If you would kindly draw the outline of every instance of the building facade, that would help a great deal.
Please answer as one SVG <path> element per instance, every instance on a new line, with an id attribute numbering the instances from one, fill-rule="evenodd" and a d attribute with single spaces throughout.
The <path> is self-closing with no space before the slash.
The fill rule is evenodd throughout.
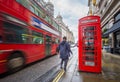
<path id="1" fill-rule="evenodd" d="M 42 8 L 45 9 L 46 12 L 47 12 L 47 14 L 49 14 L 50 17 L 59 25 L 59 28 L 58 28 L 61 31 L 61 37 L 63 37 L 66 36 L 68 41 L 69 41 L 70 43 L 74 43 L 74 37 L 73 37 L 73 33 L 69 30 L 68 26 L 64 24 L 63 20 L 62 20 L 62 16 L 61 15 L 59 15 L 56 18 L 54 18 L 54 5 L 50 2 L 50 0 L 48 0 L 48 2 L 45 2 L 44 0 L 35 0 Z M 54 23 L 53 23 L 54 24 Z M 59 28 L 60 28 L 60 29 Z"/>
<path id="2" fill-rule="evenodd" d="M 106 45 L 110 46 L 109 47 L 109 51 L 112 53 L 115 53 L 120 54 L 120 1 L 118 0 L 89 0 L 89 1 L 88 5 L 90 9 L 88 13 L 88 15 L 99 15 L 101 18 L 101 25 L 103 40 L 103 46 Z M 95 3 L 95 5 L 92 4 Z"/>
<path id="3" fill-rule="evenodd" d="M 68 42 L 73 43 L 74 43 L 74 38 L 73 34 L 69 29 L 67 25 L 65 25 L 62 19 L 62 16 L 59 14 L 55 19 L 56 21 L 60 26 L 62 30 L 62 37 L 66 36 L 68 41 Z"/>
<path id="4" fill-rule="evenodd" d="M 45 6 L 45 10 L 48 11 L 49 14 L 53 17 L 54 17 L 54 5 L 49 1 L 48 1 Z"/>

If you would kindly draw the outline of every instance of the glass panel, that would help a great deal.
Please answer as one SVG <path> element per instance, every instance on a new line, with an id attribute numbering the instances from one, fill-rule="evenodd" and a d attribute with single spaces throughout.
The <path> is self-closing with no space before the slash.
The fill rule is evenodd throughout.
<path id="1" fill-rule="evenodd" d="M 90 26 L 88 27 L 87 27 L 83 30 L 87 31 L 91 30 L 95 30 L 94 26 Z"/>
<path id="2" fill-rule="evenodd" d="M 27 8 L 29 8 L 29 4 L 28 0 L 15 0 L 18 2 L 22 5 Z"/>
<path id="3" fill-rule="evenodd" d="M 120 13 L 115 16 L 115 21 L 118 21 L 120 18 Z"/>
<path id="4" fill-rule="evenodd" d="M 48 16 L 46 16 L 45 20 L 50 24 L 51 24 L 50 17 Z"/>
<path id="5" fill-rule="evenodd" d="M 50 55 L 51 51 L 51 37 L 47 35 L 46 36 L 46 45 L 45 43 L 46 47 L 45 45 L 46 49 L 46 55 Z"/>
<path id="6" fill-rule="evenodd" d="M 32 38 L 31 35 L 27 34 L 22 34 L 23 43 L 31 43 L 32 42 L 31 39 Z"/>
<path id="7" fill-rule="evenodd" d="M 89 48 L 89 46 L 85 46 L 85 50 L 94 50 L 94 46 L 90 46 Z"/>
<path id="8" fill-rule="evenodd" d="M 46 36 L 46 44 L 51 44 L 51 40 L 52 41 L 50 36 Z"/>
<path id="9" fill-rule="evenodd" d="M 43 44 L 44 40 L 43 39 L 43 35 L 40 33 L 33 31 L 32 34 L 32 39 L 33 37 L 32 43 L 37 44 Z"/>
<path id="10" fill-rule="evenodd" d="M 83 30 L 83 42 L 84 46 L 83 47 L 84 51 L 83 49 L 84 58 L 85 60 L 90 61 L 94 61 L 95 50 L 95 46 L 94 43 L 95 45 L 95 40 L 93 39 L 96 39 L 95 36 L 96 38 L 95 33 L 96 35 L 95 31 L 95 27 L 94 26 L 90 26 L 88 27 L 84 27 Z"/>
<path id="11" fill-rule="evenodd" d="M 35 11 L 34 7 L 30 6 L 30 8 L 31 12 L 35 13 Z"/>
<path id="12" fill-rule="evenodd" d="M 3 38 L 1 34 L 0 36 L 0 43 L 4 42 L 3 41 Z"/>
<path id="13" fill-rule="evenodd" d="M 53 26 L 58 30 L 59 30 L 58 28 L 59 26 L 58 25 L 54 20 L 53 22 Z"/>
<path id="14" fill-rule="evenodd" d="M 86 55 L 94 55 L 96 53 L 94 51 L 88 52 L 87 51 L 83 53 Z"/>
<path id="15" fill-rule="evenodd" d="M 94 57 L 92 56 L 87 56 L 86 55 L 85 60 L 89 60 L 87 61 L 91 60 L 94 61 Z"/>
<path id="16" fill-rule="evenodd" d="M 36 10 L 35 14 L 38 16 L 39 16 L 39 12 Z"/>
<path id="17" fill-rule="evenodd" d="M 116 35 L 116 47 L 119 48 L 120 48 L 120 34 Z"/>
<path id="18" fill-rule="evenodd" d="M 84 34 L 85 36 L 92 37 L 93 39 L 95 32 L 90 32 L 86 31 Z"/>
<path id="19" fill-rule="evenodd" d="M 55 38 L 52 38 L 52 44 L 55 44 Z"/>
<path id="20" fill-rule="evenodd" d="M 59 44 L 60 41 L 57 37 L 55 41 L 57 45 L 58 44 Z"/>
<path id="21" fill-rule="evenodd" d="M 11 23 L 5 22 L 3 22 L 4 28 L 5 42 L 6 43 L 29 43 L 29 38 L 30 37 L 26 36 L 26 40 L 23 36 L 23 34 L 28 34 L 28 29 L 22 27 Z"/>

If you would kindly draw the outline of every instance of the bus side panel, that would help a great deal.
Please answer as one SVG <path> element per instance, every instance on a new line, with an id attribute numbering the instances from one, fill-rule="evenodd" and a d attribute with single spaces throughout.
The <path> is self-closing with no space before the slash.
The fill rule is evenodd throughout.
<path id="1" fill-rule="evenodd" d="M 39 60 L 45 57 L 45 47 L 42 43 L 41 45 L 35 44 L 0 44 L 1 48 L 0 46 L 0 50 L 4 50 L 14 52 L 15 51 L 19 51 L 23 52 L 26 58 L 26 63 L 30 63 L 35 61 L 38 60 Z M 8 55 L 8 52 L 5 56 L 5 53 L 3 57 L 1 55 L 0 60 L 6 60 L 7 62 L 7 57 L 11 54 L 9 53 Z"/>
<path id="2" fill-rule="evenodd" d="M 41 44 L 43 45 L 39 45 L 38 44 L 34 45 L 28 46 L 29 48 L 27 52 L 26 50 L 27 54 L 27 63 L 30 63 L 41 59 L 45 58 L 45 45 Z"/>
<path id="3" fill-rule="evenodd" d="M 56 49 L 58 44 L 54 44 L 52 45 L 51 54 L 54 55 L 56 54 Z"/>
<path id="4" fill-rule="evenodd" d="M 1 54 L 0 59 L 0 74 L 1 74 L 7 71 L 7 62 L 6 64 L 7 60 L 6 58 L 8 57 L 8 53 L 2 53 L 1 51 L 0 56 Z M 0 46 L 2 47 L 1 44 Z M 1 50 L 1 49 L 0 48 L 0 50 Z"/>

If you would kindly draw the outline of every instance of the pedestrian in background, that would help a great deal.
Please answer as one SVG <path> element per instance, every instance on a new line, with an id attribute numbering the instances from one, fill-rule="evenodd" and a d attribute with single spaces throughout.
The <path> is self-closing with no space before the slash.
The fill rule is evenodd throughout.
<path id="1" fill-rule="evenodd" d="M 67 38 L 65 37 L 63 37 L 63 40 L 59 45 L 57 49 L 57 51 L 60 55 L 61 61 L 61 66 L 60 66 L 62 70 L 62 66 L 64 62 L 64 70 L 66 71 L 67 64 L 70 56 L 70 52 L 72 55 L 72 51 L 71 51 L 69 43 L 67 42 Z"/>

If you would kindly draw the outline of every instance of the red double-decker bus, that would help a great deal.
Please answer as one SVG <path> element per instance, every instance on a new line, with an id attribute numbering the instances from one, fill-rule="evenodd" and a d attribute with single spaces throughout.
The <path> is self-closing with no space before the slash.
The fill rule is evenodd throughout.
<path id="1" fill-rule="evenodd" d="M 23 67 L 25 65 L 30 63 L 41 59 L 54 54 L 56 53 L 56 47 L 57 47 L 61 37 L 61 31 L 59 25 L 51 18 L 50 18 L 49 14 L 46 13 L 45 10 L 40 7 L 41 6 L 37 4 L 35 0 L 0 0 L 0 74 L 1 74 L 7 71 L 11 71 L 13 72 L 17 71 Z"/>

